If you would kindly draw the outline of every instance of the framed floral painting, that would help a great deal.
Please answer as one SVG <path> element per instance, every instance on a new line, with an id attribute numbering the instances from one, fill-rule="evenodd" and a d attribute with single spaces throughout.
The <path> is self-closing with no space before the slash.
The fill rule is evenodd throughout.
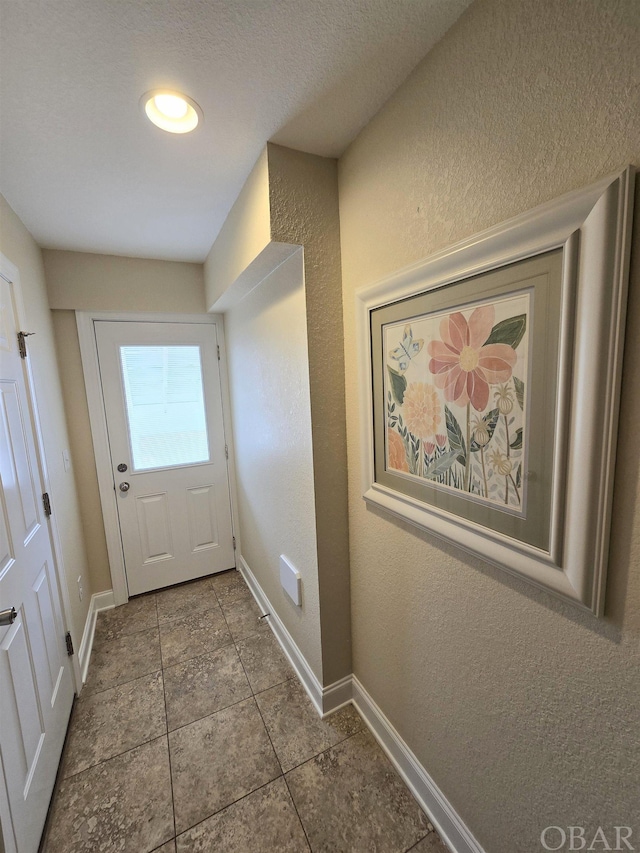
<path id="1" fill-rule="evenodd" d="M 629 169 L 582 191 L 566 196 L 450 249 L 357 294 L 362 397 L 363 446 L 363 494 L 366 500 L 600 615 L 603 611 L 628 268 L 633 174 Z"/>

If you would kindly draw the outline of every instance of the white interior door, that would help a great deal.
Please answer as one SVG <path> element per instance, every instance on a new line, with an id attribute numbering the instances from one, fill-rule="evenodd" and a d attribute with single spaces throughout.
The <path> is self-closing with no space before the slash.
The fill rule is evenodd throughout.
<path id="1" fill-rule="evenodd" d="M 235 562 L 216 332 L 215 324 L 102 321 L 95 321 L 97 347 L 112 467 L 129 594 L 133 595 L 235 567 Z"/>
<path id="2" fill-rule="evenodd" d="M 14 624 L 0 626 L 0 778 L 0 797 L 4 809 L 2 830 L 7 853 L 36 853 L 54 784 L 74 694 L 70 661 L 66 653 L 61 606 L 47 522 L 43 511 L 41 482 L 22 361 L 18 352 L 16 313 L 11 285 L 0 278 L 0 610 L 16 609 Z"/>

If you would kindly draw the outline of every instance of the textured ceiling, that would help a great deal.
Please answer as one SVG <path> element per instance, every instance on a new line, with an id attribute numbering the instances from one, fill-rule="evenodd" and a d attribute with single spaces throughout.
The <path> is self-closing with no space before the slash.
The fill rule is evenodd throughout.
<path id="1" fill-rule="evenodd" d="M 471 0 L 0 0 L 0 190 L 42 247 L 202 262 L 267 140 L 325 156 L 338 156 L 466 7 Z M 144 92 L 164 85 L 192 96 L 204 110 L 205 123 L 192 134 L 181 138 L 156 129 L 143 115 L 138 102 Z"/>

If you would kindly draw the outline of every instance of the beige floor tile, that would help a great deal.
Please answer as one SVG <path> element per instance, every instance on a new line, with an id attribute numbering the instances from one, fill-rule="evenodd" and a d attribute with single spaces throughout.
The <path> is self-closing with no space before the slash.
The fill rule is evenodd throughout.
<path id="1" fill-rule="evenodd" d="M 203 655 L 165 669 L 164 674 L 166 704 L 168 725 L 170 730 L 183 726 L 251 696 L 251 689 L 234 645 L 230 645 L 217 651 Z"/>
<path id="2" fill-rule="evenodd" d="M 218 602 L 215 594 L 212 590 L 209 577 L 159 591 L 156 595 L 157 601 L 158 621 L 162 623 L 191 616 L 213 608 L 217 608 Z"/>
<path id="3" fill-rule="evenodd" d="M 237 648 L 249 681 L 254 692 L 258 693 L 295 676 L 294 670 L 282 652 L 278 642 L 270 631 L 261 631 L 261 632 L 238 642 Z"/>
<path id="4" fill-rule="evenodd" d="M 176 828 L 177 833 L 181 833 L 235 801 L 281 775 L 281 770 L 254 700 L 250 698 L 169 734 Z"/>
<path id="5" fill-rule="evenodd" d="M 210 579 L 211 585 L 217 597 L 220 602 L 229 602 L 239 597 L 251 594 L 241 574 L 236 570 L 233 570 L 214 575 Z"/>
<path id="6" fill-rule="evenodd" d="M 96 764 L 165 734 L 167 729 L 162 674 L 158 672 L 93 695 L 82 695 L 75 706 L 66 742 L 61 771 L 62 779 L 77 773 Z"/>
<path id="7" fill-rule="evenodd" d="M 88 680 L 74 711 L 42 853 L 310 853 L 409 853 L 447 853 L 410 794 L 351 706 L 321 721 L 291 668 L 241 576 L 233 571 L 132 600 L 125 606 L 99 614 Z"/>
<path id="8" fill-rule="evenodd" d="M 266 619 L 260 619 L 261 612 L 252 596 L 243 596 L 231 601 L 223 602 L 221 606 L 230 631 L 235 642 L 254 634 L 270 630 Z"/>
<path id="9" fill-rule="evenodd" d="M 97 615 L 93 646 L 93 648 L 97 648 L 104 643 L 133 633 L 156 628 L 158 623 L 155 594 L 149 594 L 132 599 L 124 605 L 100 612 Z"/>
<path id="10" fill-rule="evenodd" d="M 93 651 L 91 658 L 87 681 L 82 692 L 83 697 L 136 679 L 161 669 L 160 644 L 157 628 L 123 636 L 105 642 Z"/>
<path id="11" fill-rule="evenodd" d="M 428 833 L 427 820 L 408 790 L 368 731 L 362 731 L 288 773 L 286 778 L 296 807 L 314 853 L 349 853 L 374 850 L 378 853 L 404 853 Z"/>
<path id="12" fill-rule="evenodd" d="M 150 853 L 174 836 L 168 749 L 166 735 L 82 772 L 63 781 L 56 794 L 52 809 L 49 830 L 41 853 L 91 853 L 111 851 L 122 853 Z"/>
<path id="13" fill-rule="evenodd" d="M 177 838 L 177 853 L 265 853 L 307 853 L 310 849 L 284 780 L 280 778 L 256 791 L 193 828 Z"/>
<path id="14" fill-rule="evenodd" d="M 178 663 L 218 649 L 233 642 L 220 608 L 217 604 L 215 608 L 185 618 L 161 623 L 159 627 L 163 666 L 168 667 Z"/>
<path id="15" fill-rule="evenodd" d="M 268 730 L 275 750 L 285 773 L 289 770 L 361 730 L 364 725 L 357 711 L 350 705 L 336 712 L 326 719 L 321 719 L 305 692 L 297 680 L 290 680 L 256 695 L 256 700 Z"/>

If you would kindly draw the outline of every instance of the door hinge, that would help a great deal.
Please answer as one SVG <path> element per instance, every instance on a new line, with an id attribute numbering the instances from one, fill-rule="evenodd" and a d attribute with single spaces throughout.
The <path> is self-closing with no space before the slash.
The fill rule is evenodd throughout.
<path id="1" fill-rule="evenodd" d="M 229 458 L 228 445 L 225 444 L 225 456 L 227 460 Z"/>
<path id="2" fill-rule="evenodd" d="M 74 656 L 74 649 L 72 640 L 70 632 L 67 632 L 65 636 L 66 647 L 68 656 Z"/>
<path id="3" fill-rule="evenodd" d="M 236 550 L 236 539 L 234 535 L 232 538 L 233 545 L 233 549 Z"/>
<path id="4" fill-rule="evenodd" d="M 52 513 L 51 503 L 49 495 L 45 492 L 42 496 L 45 517 L 50 517 Z"/>
<path id="5" fill-rule="evenodd" d="M 27 355 L 26 342 L 25 338 L 32 335 L 36 333 L 30 333 L 21 331 L 17 333 L 18 345 L 19 353 L 21 358 L 26 359 Z"/>
<path id="6" fill-rule="evenodd" d="M 218 343 L 217 348 L 217 357 L 220 362 L 221 355 L 220 357 L 220 346 Z"/>

